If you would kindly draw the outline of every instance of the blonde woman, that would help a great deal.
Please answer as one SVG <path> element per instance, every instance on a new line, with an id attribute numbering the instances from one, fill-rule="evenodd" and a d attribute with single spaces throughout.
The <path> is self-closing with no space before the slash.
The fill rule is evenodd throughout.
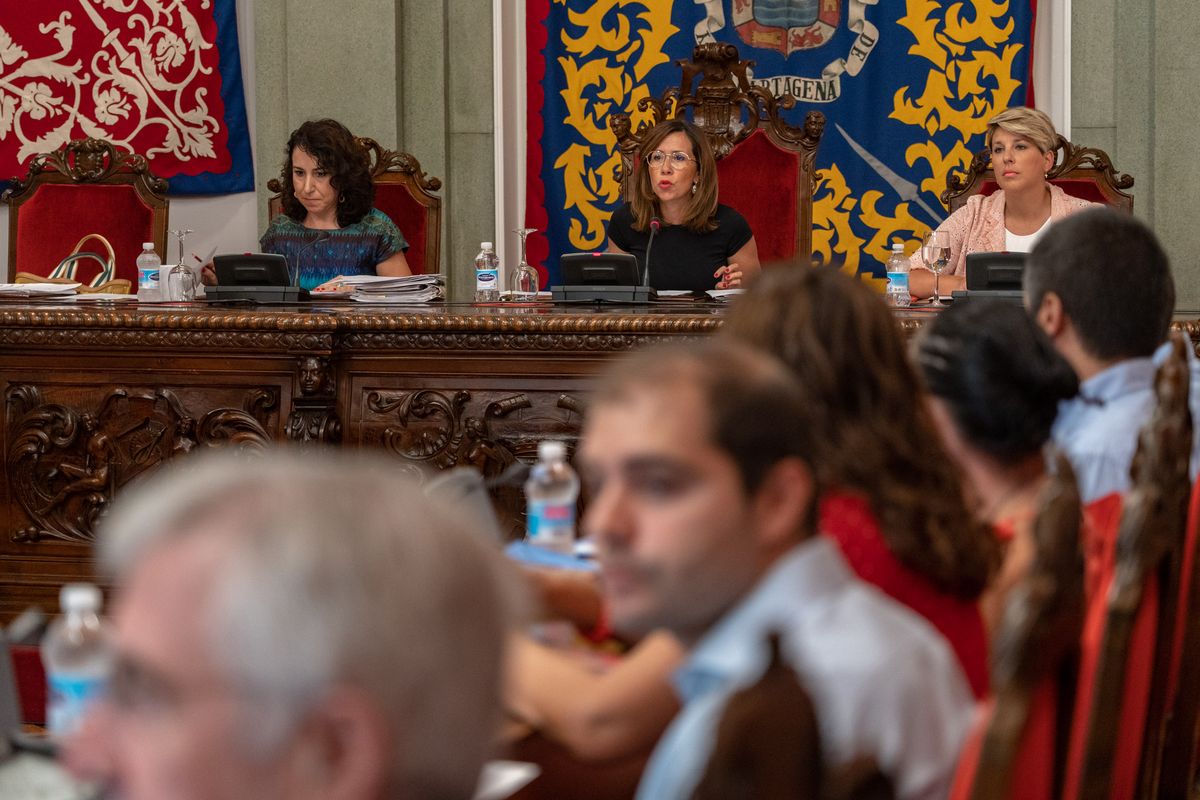
<path id="1" fill-rule="evenodd" d="M 1050 119 L 1044 112 L 1026 107 L 1015 107 L 1004 110 L 989 120 L 986 137 L 998 190 L 988 196 L 973 195 L 937 229 L 946 232 L 951 252 L 949 266 L 940 278 L 939 289 L 943 294 L 965 287 L 965 257 L 974 252 L 1029 252 L 1039 237 L 1053 222 L 1096 204 L 1069 195 L 1046 180 L 1047 173 L 1054 166 L 1058 135 Z M 918 250 L 910 260 L 910 290 L 915 297 L 929 297 L 933 292 L 934 276 L 925 266 Z"/>

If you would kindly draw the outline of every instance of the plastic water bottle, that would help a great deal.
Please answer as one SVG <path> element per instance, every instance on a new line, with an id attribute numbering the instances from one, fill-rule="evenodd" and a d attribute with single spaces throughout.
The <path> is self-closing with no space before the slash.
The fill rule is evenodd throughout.
<path id="1" fill-rule="evenodd" d="M 894 239 L 892 246 L 892 251 L 886 266 L 888 282 L 887 287 L 887 301 L 889 305 L 902 308 L 911 306 L 911 295 L 909 285 L 909 263 L 903 252 L 903 242 Z"/>
<path id="2" fill-rule="evenodd" d="M 526 541 L 530 544 L 570 555 L 574 549 L 576 504 L 580 486 L 578 477 L 566 460 L 566 445 L 563 441 L 545 440 L 538 445 L 538 461 L 534 466 L 524 487 L 527 501 L 527 524 Z"/>
<path id="3" fill-rule="evenodd" d="M 475 257 L 475 267 L 476 287 L 474 301 L 478 303 L 494 303 L 499 301 L 499 259 L 494 250 L 492 242 L 481 242 L 481 252 Z"/>
<path id="4" fill-rule="evenodd" d="M 91 583 L 64 584 L 60 592 L 60 605 L 63 615 L 51 624 L 42 642 L 42 657 L 48 682 L 47 725 L 50 736 L 58 738 L 69 736 L 78 729 L 91 703 L 105 691 L 111 673 L 113 656 L 111 634 L 106 622 L 99 616 L 102 600 L 100 589 Z"/>
<path id="5" fill-rule="evenodd" d="M 141 302 L 156 302 L 162 299 L 160 275 L 161 260 L 155 251 L 153 243 L 144 242 L 142 251 L 136 259 L 138 278 L 137 298 Z"/>

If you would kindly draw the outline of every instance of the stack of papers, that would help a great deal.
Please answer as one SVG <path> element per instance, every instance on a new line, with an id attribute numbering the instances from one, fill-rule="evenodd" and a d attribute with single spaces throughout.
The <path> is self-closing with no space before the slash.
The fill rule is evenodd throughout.
<path id="1" fill-rule="evenodd" d="M 32 298 L 40 300 L 69 301 L 75 296 L 80 283 L 0 283 L 0 299 L 25 299 Z"/>
<path id="2" fill-rule="evenodd" d="M 728 289 L 718 289 L 708 290 L 707 293 L 712 299 L 723 302 L 726 302 L 743 293 L 745 289 L 739 288 L 732 288 Z"/>
<path id="3" fill-rule="evenodd" d="M 440 274 L 428 274 L 399 277 L 367 276 L 348 276 L 343 281 L 343 285 L 354 288 L 349 298 L 357 302 L 372 303 L 422 303 L 442 299 L 445 294 L 445 283 L 444 276 Z"/>

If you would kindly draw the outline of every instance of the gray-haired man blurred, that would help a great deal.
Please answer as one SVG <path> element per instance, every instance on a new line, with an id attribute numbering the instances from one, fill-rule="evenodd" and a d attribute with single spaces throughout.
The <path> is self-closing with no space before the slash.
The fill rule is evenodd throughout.
<path id="1" fill-rule="evenodd" d="M 470 798 L 498 721 L 501 659 L 514 598 L 498 557 L 473 537 L 466 523 L 434 505 L 384 461 L 276 453 L 255 460 L 221 456 L 190 460 L 120 497 L 99 538 L 103 566 L 119 584 L 114 616 L 117 657 L 112 689 L 66 754 L 67 765 L 82 777 L 102 780 L 116 796 L 130 800 L 249 798 Z"/>

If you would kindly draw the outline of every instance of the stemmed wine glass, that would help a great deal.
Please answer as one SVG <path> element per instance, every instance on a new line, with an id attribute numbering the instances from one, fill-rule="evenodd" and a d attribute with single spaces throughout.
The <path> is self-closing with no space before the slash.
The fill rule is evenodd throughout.
<path id="1" fill-rule="evenodd" d="M 535 300 L 539 289 L 539 277 L 537 271 L 526 262 L 526 241 L 529 234 L 537 232 L 537 228 L 520 228 L 513 230 L 520 237 L 520 262 L 514 270 L 509 274 L 509 289 L 510 299 L 514 301 L 530 301 Z"/>
<path id="2" fill-rule="evenodd" d="M 934 273 L 935 279 L 933 295 L 930 302 L 930 306 L 945 306 L 940 297 L 939 280 L 941 274 L 949 264 L 950 252 L 948 237 L 946 231 L 933 230 L 927 236 L 921 245 L 921 254 L 922 260 L 926 267 Z"/>
<path id="3" fill-rule="evenodd" d="M 187 302 L 194 301 L 196 294 L 196 276 L 184 262 L 184 245 L 186 237 L 195 230 L 191 229 L 176 229 L 167 231 L 178 241 L 178 259 L 168 274 L 167 288 L 169 300 Z"/>

